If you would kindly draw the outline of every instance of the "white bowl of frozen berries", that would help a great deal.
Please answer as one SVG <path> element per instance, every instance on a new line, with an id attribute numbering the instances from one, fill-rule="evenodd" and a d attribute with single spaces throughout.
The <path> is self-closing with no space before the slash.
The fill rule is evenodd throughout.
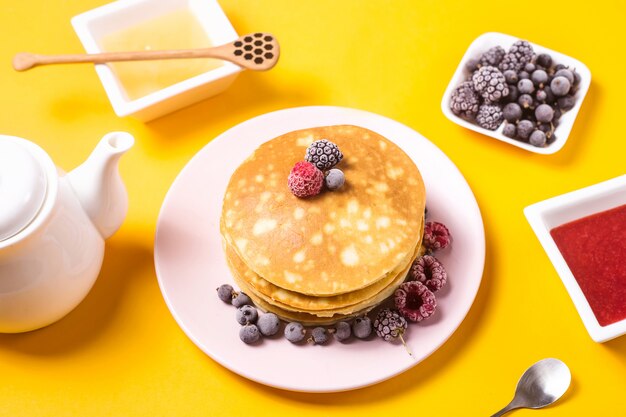
<path id="1" fill-rule="evenodd" d="M 546 154 L 555 153 L 563 147 L 568 138 L 591 81 L 591 74 L 588 68 L 580 61 L 536 44 L 505 34 L 490 32 L 480 36 L 472 42 L 462 59 L 446 90 L 441 103 L 443 112 L 448 119 L 462 126 L 535 153 Z"/>

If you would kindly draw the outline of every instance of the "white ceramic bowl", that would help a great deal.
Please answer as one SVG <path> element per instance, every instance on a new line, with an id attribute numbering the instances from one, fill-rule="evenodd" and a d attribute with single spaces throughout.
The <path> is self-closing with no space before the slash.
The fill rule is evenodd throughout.
<path id="1" fill-rule="evenodd" d="M 102 37 L 174 11 L 187 8 L 195 15 L 214 45 L 229 43 L 238 38 L 237 34 L 216 0 L 119 0 L 79 15 L 72 18 L 72 24 L 87 53 L 96 53 L 103 52 L 99 43 Z M 95 65 L 98 74 L 116 114 L 121 117 L 131 115 L 143 121 L 148 121 L 220 93 L 230 85 L 241 71 L 241 67 L 225 61 L 222 66 L 175 84 L 134 100 L 128 99 L 114 72 L 105 64 Z"/>
<path id="2" fill-rule="evenodd" d="M 626 333 L 626 319 L 602 327 L 598 322 L 582 291 L 550 234 L 550 230 L 565 223 L 596 213 L 626 204 L 626 174 L 622 176 L 537 203 L 525 208 L 524 212 L 531 226 L 552 262 L 575 305 L 591 337 L 597 342 L 603 342 L 622 335 Z"/>
<path id="3" fill-rule="evenodd" d="M 590 84 L 591 74 L 588 68 L 581 62 L 575 59 L 531 42 L 536 54 L 547 53 L 551 55 L 555 63 L 564 65 L 574 69 L 581 75 L 581 81 L 576 96 L 576 103 L 574 107 L 562 115 L 559 124 L 555 130 L 556 140 L 546 147 L 538 147 L 504 136 L 502 132 L 505 123 L 501 124 L 497 130 L 493 131 L 483 128 L 452 113 L 449 104 L 451 95 L 454 89 L 467 79 L 470 74 L 465 68 L 465 64 L 469 59 L 478 57 L 492 47 L 499 45 L 508 50 L 512 44 L 521 38 L 499 33 L 489 32 L 481 35 L 472 42 L 460 62 L 444 94 L 441 104 L 442 110 L 448 119 L 459 125 L 529 151 L 542 154 L 553 154 L 562 148 L 567 140 Z"/>

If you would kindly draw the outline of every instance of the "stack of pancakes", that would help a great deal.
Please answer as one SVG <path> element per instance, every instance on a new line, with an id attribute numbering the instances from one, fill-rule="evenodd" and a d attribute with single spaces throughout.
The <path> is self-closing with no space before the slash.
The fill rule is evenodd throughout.
<path id="1" fill-rule="evenodd" d="M 342 125 L 306 129 L 285 134 L 261 145 L 232 175 L 225 194 L 220 226 L 227 260 L 237 284 L 261 309 L 272 312 L 289 321 L 298 321 L 304 324 L 327 324 L 365 313 L 391 295 L 404 280 L 411 265 L 420 252 L 424 221 L 425 193 L 423 181 L 415 164 L 398 146 L 374 132 L 355 126 Z M 294 196 L 286 183 L 292 166 L 303 159 L 308 145 L 319 139 L 327 139 L 338 145 L 345 158 L 336 166 L 344 172 L 347 183 L 337 191 L 323 190 L 320 195 L 304 199 Z"/>

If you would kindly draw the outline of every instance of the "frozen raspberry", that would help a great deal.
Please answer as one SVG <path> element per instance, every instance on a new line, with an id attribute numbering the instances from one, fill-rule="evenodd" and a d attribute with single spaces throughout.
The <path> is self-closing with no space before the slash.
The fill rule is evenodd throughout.
<path id="1" fill-rule="evenodd" d="M 292 169 L 288 177 L 288 185 L 292 193 L 296 196 L 302 198 L 316 195 L 321 192 L 324 181 L 324 174 L 311 163 L 306 161 L 299 161 Z"/>
<path id="2" fill-rule="evenodd" d="M 419 322 L 431 316 L 436 311 L 436 300 L 435 296 L 425 285 L 418 281 L 409 281 L 402 284 L 395 292 L 394 299 L 396 307 L 404 317 L 413 322 Z"/>
<path id="3" fill-rule="evenodd" d="M 436 258 L 430 255 L 425 255 L 417 259 L 416 259 L 411 267 L 409 274 L 410 279 L 414 281 L 418 281 L 425 285 L 430 291 L 435 292 L 442 288 L 447 283 L 447 273 L 442 263 Z"/>
<path id="4" fill-rule="evenodd" d="M 424 226 L 424 233 L 423 242 L 427 249 L 434 250 L 442 249 L 448 246 L 451 240 L 450 233 L 445 225 L 441 223 L 437 222 L 427 222 Z"/>

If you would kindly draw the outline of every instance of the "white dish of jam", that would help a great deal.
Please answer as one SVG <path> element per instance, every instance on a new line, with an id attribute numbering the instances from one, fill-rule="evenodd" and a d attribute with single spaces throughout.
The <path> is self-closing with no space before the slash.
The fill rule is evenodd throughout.
<path id="1" fill-rule="evenodd" d="M 560 276 L 574 303 L 591 337 L 598 342 L 606 341 L 626 333 L 626 174 L 613 179 L 531 205 L 524 210 L 526 217 Z"/>

